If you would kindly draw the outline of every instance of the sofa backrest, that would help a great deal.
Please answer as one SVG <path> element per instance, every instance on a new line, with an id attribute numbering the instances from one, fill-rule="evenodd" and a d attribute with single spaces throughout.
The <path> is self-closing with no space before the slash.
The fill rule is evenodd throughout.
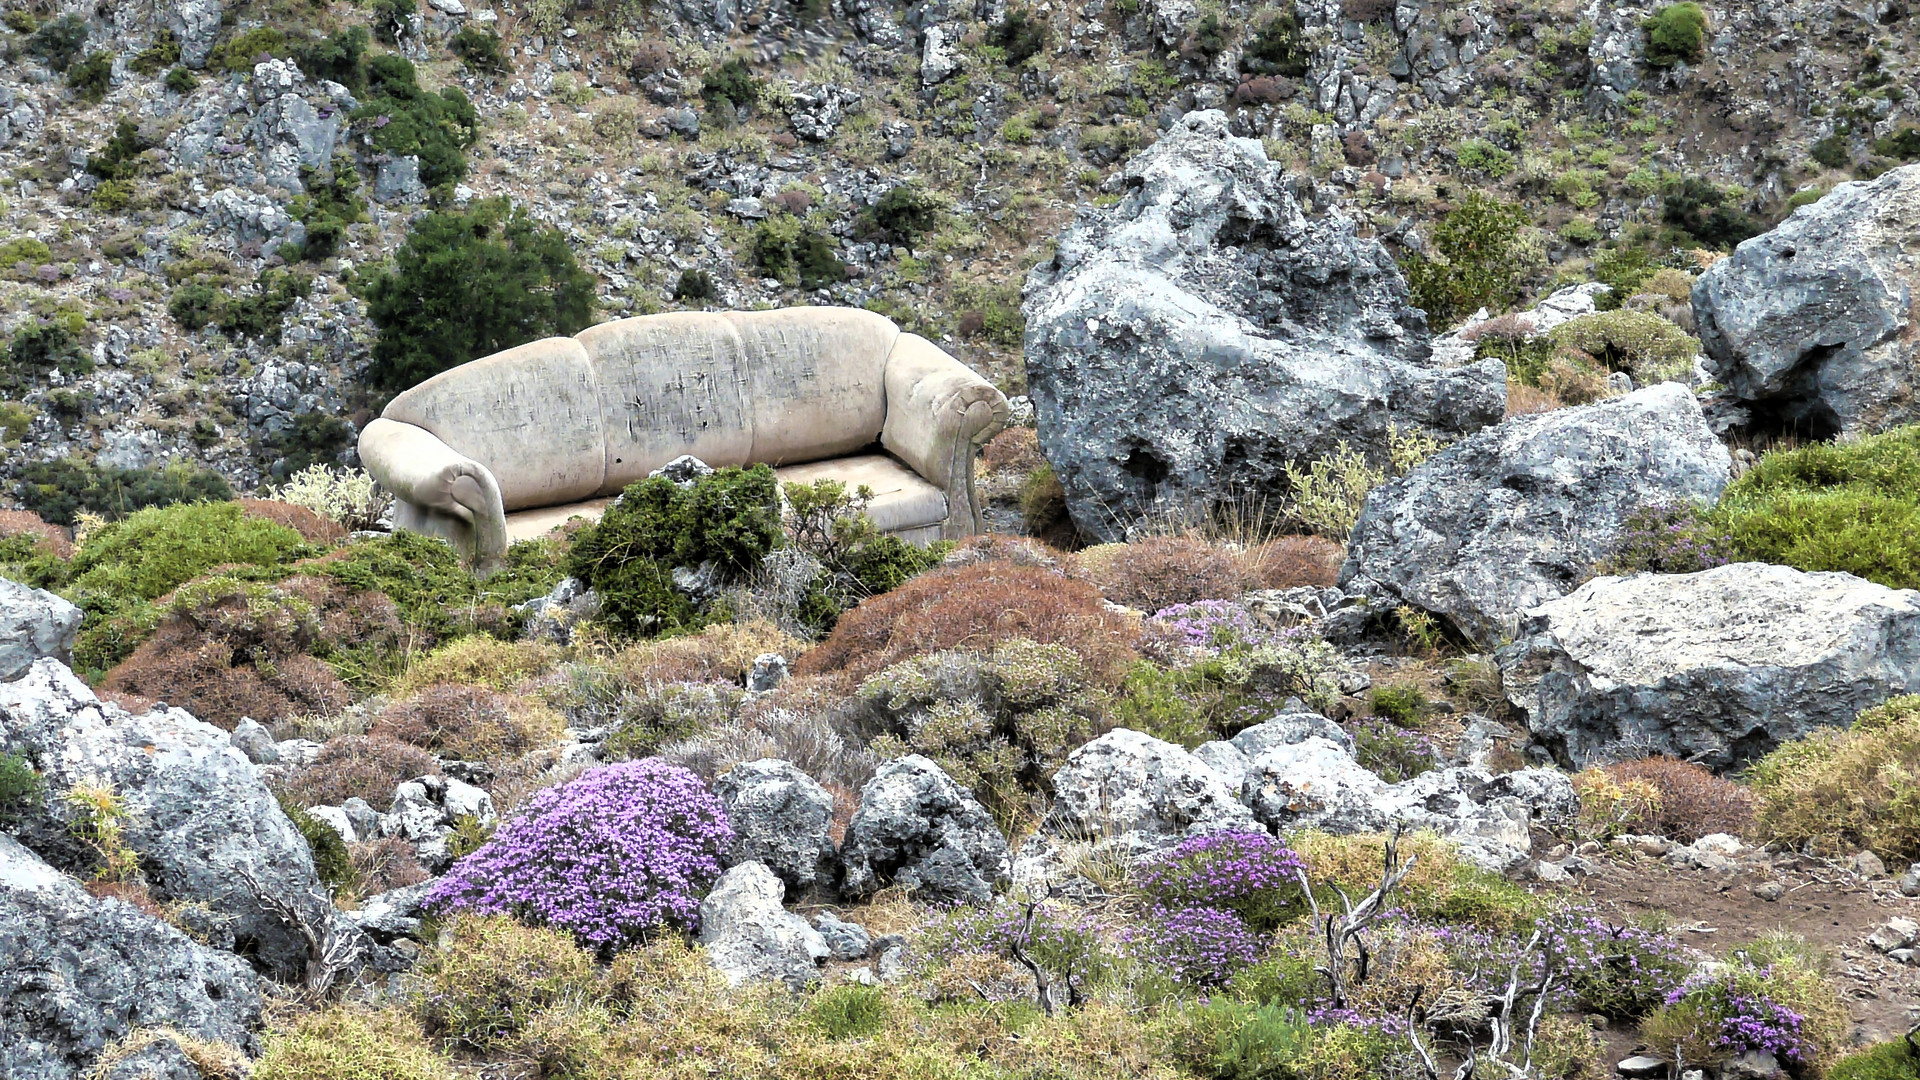
<path id="1" fill-rule="evenodd" d="M 563 503 L 613 493 L 685 453 L 716 467 L 754 463 L 792 464 L 846 455 L 878 441 L 886 420 L 885 364 L 901 331 L 882 315 L 854 308 L 808 307 L 752 312 L 666 313 L 611 321 L 588 328 L 574 338 L 547 339 L 510 349 L 438 374 L 396 397 L 382 415 L 418 425 L 495 473 L 507 510 Z"/>

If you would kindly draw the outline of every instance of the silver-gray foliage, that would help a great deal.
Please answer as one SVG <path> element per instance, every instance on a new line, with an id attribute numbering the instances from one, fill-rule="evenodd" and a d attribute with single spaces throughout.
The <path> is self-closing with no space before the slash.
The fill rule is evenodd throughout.
<path id="1" fill-rule="evenodd" d="M 1189 113 L 1125 168 L 1130 193 L 1116 207 L 1082 209 L 1050 260 L 1035 267 L 1028 278 L 1024 350 L 1043 451 L 1058 473 L 1075 523 L 1091 535 L 1114 540 L 1143 513 L 1283 486 L 1287 463 L 1327 455 L 1341 439 L 1368 452 L 1384 452 L 1389 424 L 1449 434 L 1475 431 L 1505 414 L 1505 371 L 1497 360 L 1446 369 L 1431 359 L 1425 315 L 1410 305 L 1406 283 L 1382 244 L 1355 236 L 1353 222 L 1336 213 L 1310 217 L 1289 177 L 1256 140 L 1232 137 L 1223 112 Z"/>
<path id="2" fill-rule="evenodd" d="M 1617 542 L 1623 522 L 1637 509 L 1647 504 L 1713 503 L 1729 480 L 1730 456 L 1711 431 L 1694 396 L 1680 384 L 1667 383 L 1587 406 L 1517 418 L 1461 440 L 1404 476 L 1373 489 L 1352 534 L 1340 581 L 1345 588 L 1443 615 L 1476 644 L 1491 646 L 1512 635 L 1523 611 L 1569 592 Z"/>

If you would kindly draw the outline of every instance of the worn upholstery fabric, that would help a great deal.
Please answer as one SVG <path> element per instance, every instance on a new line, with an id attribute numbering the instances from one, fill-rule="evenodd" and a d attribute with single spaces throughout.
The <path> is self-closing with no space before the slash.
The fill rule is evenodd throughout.
<path id="1" fill-rule="evenodd" d="M 728 313 L 725 317 L 739 330 L 752 430 L 751 461 L 780 465 L 808 462 L 857 452 L 875 443 L 888 416 L 884 375 L 890 350 L 901 333 L 890 320 L 869 311 L 846 308 L 798 308 L 769 311 Z"/>
<path id="2" fill-rule="evenodd" d="M 746 397 L 748 384 L 736 329 L 722 314 L 681 312 L 614 320 L 584 330 L 577 336 L 596 373 L 605 433 L 605 476 L 597 494 L 612 495 L 680 455 L 690 454 L 715 467 L 747 464 L 752 450 L 751 414 Z"/>
<path id="3" fill-rule="evenodd" d="M 395 526 L 449 540 L 461 553 L 484 564 L 496 560 L 507 548 L 502 497 L 493 473 L 485 466 L 460 454 L 424 428 L 380 417 L 370 422 L 360 435 L 360 454 L 374 476 L 396 496 Z"/>

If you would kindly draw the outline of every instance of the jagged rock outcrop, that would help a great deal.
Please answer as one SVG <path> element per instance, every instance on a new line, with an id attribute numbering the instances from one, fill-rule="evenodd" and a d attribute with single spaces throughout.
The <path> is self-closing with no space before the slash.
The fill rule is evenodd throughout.
<path id="1" fill-rule="evenodd" d="M 1695 397 L 1680 384 L 1666 383 L 1595 404 L 1522 417 L 1459 441 L 1406 475 L 1372 490 L 1351 537 L 1340 580 L 1344 588 L 1440 614 L 1482 647 L 1495 645 L 1513 634 L 1522 612 L 1570 591 L 1612 547 L 1626 518 L 1643 505 L 1715 501 L 1730 478 L 1731 458 L 1709 428 Z"/>
<path id="2" fill-rule="evenodd" d="M 70 602 L 49 592 L 0 578 L 0 683 L 23 676 L 37 659 L 48 657 L 64 662 L 70 662 L 75 639 L 82 617 L 82 611 Z"/>
<path id="3" fill-rule="evenodd" d="M 1787 427 L 1814 437 L 1864 434 L 1920 420 L 1920 346 L 1916 345 L 1911 296 L 1920 286 L 1920 254 L 1912 240 L 1920 230 L 1920 165 L 1907 165 L 1869 182 L 1843 182 L 1814 204 L 1799 209 L 1776 229 L 1740 244 L 1732 256 L 1711 266 L 1693 285 L 1692 299 L 1699 335 L 1717 380 L 1746 408 L 1754 427 Z"/>
<path id="4" fill-rule="evenodd" d="M 238 956 L 199 944 L 179 930 L 115 898 L 97 898 L 9 836 L 0 833 L 0 1074 L 12 1080 L 70 1080 L 87 1075 L 101 1052 L 142 1027 L 165 1027 L 196 1038 L 252 1050 L 262 1006 L 258 975 Z"/>
<path id="5" fill-rule="evenodd" d="M 701 903 L 699 939 L 710 962 L 735 986 L 751 981 L 780 981 L 797 990 L 819 978 L 819 966 L 832 954 L 826 939 L 799 915 L 782 908 L 783 880 L 763 863 L 748 860 L 728 869 Z"/>
<path id="6" fill-rule="evenodd" d="M 1365 451 L 1383 450 L 1390 424 L 1451 434 L 1475 431 L 1505 415 L 1505 368 L 1495 361 L 1445 369 L 1431 361 L 1425 315 L 1409 304 L 1407 287 L 1389 253 L 1376 241 L 1356 238 L 1352 222 L 1337 214 L 1309 218 L 1289 178 L 1256 140 L 1232 137 L 1222 112 L 1190 112 L 1124 170 L 1132 192 L 1112 209 L 1083 209 L 1051 258 L 1029 275 L 1024 349 L 1042 448 L 1062 482 L 1074 522 L 1089 535 L 1115 540 L 1146 512 L 1285 486 L 1284 466 L 1327 454 L 1342 440 Z"/>
<path id="7" fill-rule="evenodd" d="M 1752 759 L 1817 727 L 1846 724 L 1858 712 L 1897 694 L 1920 691 L 1920 592 L 1887 588 L 1843 573 L 1807 573 L 1771 564 L 1739 563 L 1692 574 L 1601 577 L 1529 613 L 1520 638 L 1497 654 L 1509 700 L 1527 713 L 1533 737 L 1571 765 L 1657 753 L 1723 767 Z"/>
<path id="8" fill-rule="evenodd" d="M 1115 729 L 1075 750 L 1054 776 L 1055 801 L 1040 829 L 1045 835 L 1069 842 L 1095 841 L 1121 843 L 1134 855 L 1151 852 L 1194 834 L 1260 827 L 1226 782 L 1201 760 L 1178 746 L 1130 729 Z"/>
<path id="9" fill-rule="evenodd" d="M 126 835 L 157 900 L 202 902 L 220 918 L 222 943 L 249 956 L 275 976 L 291 982 L 304 972 L 308 947 L 303 935 L 264 905 L 244 880 L 248 876 L 320 929 L 332 925 L 335 913 L 316 877 L 308 843 L 282 811 L 254 765 L 231 742 L 229 734 L 177 708 L 157 708 L 139 716 L 97 698 L 68 668 L 53 659 L 40 659 L 17 681 L 0 683 L 0 751 L 24 754 L 41 772 L 49 793 L 62 793 L 81 783 L 110 785 L 127 811 Z M 51 796 L 13 828 L 18 839 L 57 867 L 77 869 L 91 865 L 92 854 L 71 837 L 68 822 L 73 809 Z"/>
<path id="10" fill-rule="evenodd" d="M 902 885 L 927 902 L 984 903 L 991 899 L 993 888 L 1009 879 L 1010 861 L 1007 842 L 986 810 L 933 762 L 916 754 L 885 763 L 862 789 L 859 806 L 848 826 L 843 853 L 843 891 L 851 896 L 865 896 L 889 885 Z"/>
<path id="11" fill-rule="evenodd" d="M 796 897 L 833 884 L 835 849 L 830 833 L 833 810 L 833 797 L 807 774 L 789 762 L 769 758 L 741 763 L 716 779 L 713 791 L 725 804 L 736 835 L 730 863 L 756 861 L 766 865 L 785 882 L 788 893 Z"/>

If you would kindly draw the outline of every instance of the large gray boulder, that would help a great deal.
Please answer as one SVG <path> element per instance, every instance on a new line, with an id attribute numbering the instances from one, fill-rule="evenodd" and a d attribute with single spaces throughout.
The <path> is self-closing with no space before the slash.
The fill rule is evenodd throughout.
<path id="1" fill-rule="evenodd" d="M 1522 612 L 1569 592 L 1614 545 L 1626 518 L 1643 505 L 1716 501 L 1730 477 L 1730 454 L 1712 433 L 1694 396 L 1680 384 L 1666 383 L 1595 404 L 1518 418 L 1459 441 L 1406 475 L 1372 490 L 1350 540 L 1341 586 L 1397 604 L 1408 604 L 1443 616 L 1475 643 L 1488 648 L 1513 635 Z"/>
<path id="2" fill-rule="evenodd" d="M 1868 433 L 1919 420 L 1920 347 L 1916 346 L 1910 298 L 1920 284 L 1920 165 L 1910 165 L 1889 171 L 1873 181 L 1841 183 L 1815 204 L 1798 209 L 1776 229 L 1740 244 L 1732 256 L 1713 265 L 1696 281 L 1691 294 L 1698 332 L 1716 378 L 1748 411 L 1755 427 L 1789 427 L 1814 437 Z"/>
<path id="3" fill-rule="evenodd" d="M 751 981 L 780 981 L 797 990 L 819 978 L 819 966 L 832 954 L 826 939 L 802 917 L 782 907 L 785 883 L 764 863 L 749 860 L 729 868 L 701 903 L 699 939 L 711 963 L 735 986 Z"/>
<path id="4" fill-rule="evenodd" d="M 100 699 L 62 663 L 42 658 L 19 680 L 0 684 L 0 751 L 23 754 L 41 770 L 50 797 L 14 830 L 21 840 L 55 865 L 77 870 L 89 865 L 92 855 L 70 838 L 70 809 L 58 796 L 79 783 L 110 784 L 128 812 L 127 836 L 157 900 L 199 902 L 209 907 L 231 934 L 231 946 L 282 980 L 297 979 L 305 970 L 307 939 L 262 903 L 242 876 L 250 876 L 268 893 L 290 905 L 319 932 L 333 925 L 334 911 L 316 877 L 308 844 L 282 811 L 254 765 L 231 743 L 229 734 L 177 708 L 157 708 L 140 716 Z"/>
<path id="5" fill-rule="evenodd" d="M 859 805 L 847 829 L 843 855 L 843 892 L 859 898 L 891 885 L 903 886 L 925 901 L 952 903 L 987 903 L 995 886 L 1010 879 L 1010 857 L 1007 842 L 986 810 L 935 763 L 919 755 L 909 755 L 883 764 L 862 790 Z"/>
<path id="6" fill-rule="evenodd" d="M 832 795 L 794 764 L 777 759 L 763 759 L 739 764 L 715 780 L 714 792 L 725 804 L 736 835 L 730 863 L 752 860 L 765 864 L 784 881 L 789 895 L 797 897 L 833 884 L 835 849 L 830 833 L 834 805 Z"/>
<path id="7" fill-rule="evenodd" d="M 1134 856 L 1150 853 L 1194 834 L 1224 831 L 1257 831 L 1262 827 L 1239 800 L 1237 787 L 1230 787 L 1210 766 L 1179 746 L 1130 729 L 1115 729 L 1075 750 L 1053 777 L 1055 800 L 1040 831 L 1058 840 L 1122 845 Z"/>
<path id="8" fill-rule="evenodd" d="M 1189 113 L 1125 168 L 1129 195 L 1113 208 L 1083 208 L 1050 260 L 1035 267 L 1028 278 L 1024 349 L 1042 449 L 1063 484 L 1074 523 L 1090 535 L 1115 540 L 1143 513 L 1285 487 L 1285 465 L 1329 454 L 1341 440 L 1370 453 L 1384 452 L 1390 424 L 1448 434 L 1471 432 L 1503 418 L 1506 392 L 1504 366 L 1494 360 L 1449 369 L 1431 361 L 1425 315 L 1413 306 L 1394 260 L 1376 240 L 1357 238 L 1352 221 L 1334 212 L 1311 218 L 1281 166 L 1268 160 L 1259 140 L 1232 137 L 1223 112 Z"/>
<path id="9" fill-rule="evenodd" d="M 89 1073 L 100 1053 L 143 1027 L 165 1027 L 193 1037 L 252 1051 L 262 1006 L 258 977 L 240 957 L 199 944 L 175 928 L 117 899 L 97 898 L 9 836 L 0 833 L 0 1075 L 12 1080 L 71 1080 Z"/>
<path id="10" fill-rule="evenodd" d="M 1856 713 L 1897 694 L 1920 691 L 1920 593 L 1891 589 L 1842 573 L 1808 573 L 1769 564 L 1739 563 L 1693 574 L 1595 578 L 1574 592 L 1530 611 L 1520 638 L 1497 653 L 1508 698 L 1528 715 L 1533 737 L 1570 765 L 1657 753 L 1723 767 L 1750 760 L 1817 727 L 1848 723 Z"/>
<path id="11" fill-rule="evenodd" d="M 65 663 L 70 662 L 74 642 L 82 617 L 81 609 L 52 593 L 0 578 L 0 682 L 10 681 L 23 675 L 37 658 L 50 657 Z"/>

